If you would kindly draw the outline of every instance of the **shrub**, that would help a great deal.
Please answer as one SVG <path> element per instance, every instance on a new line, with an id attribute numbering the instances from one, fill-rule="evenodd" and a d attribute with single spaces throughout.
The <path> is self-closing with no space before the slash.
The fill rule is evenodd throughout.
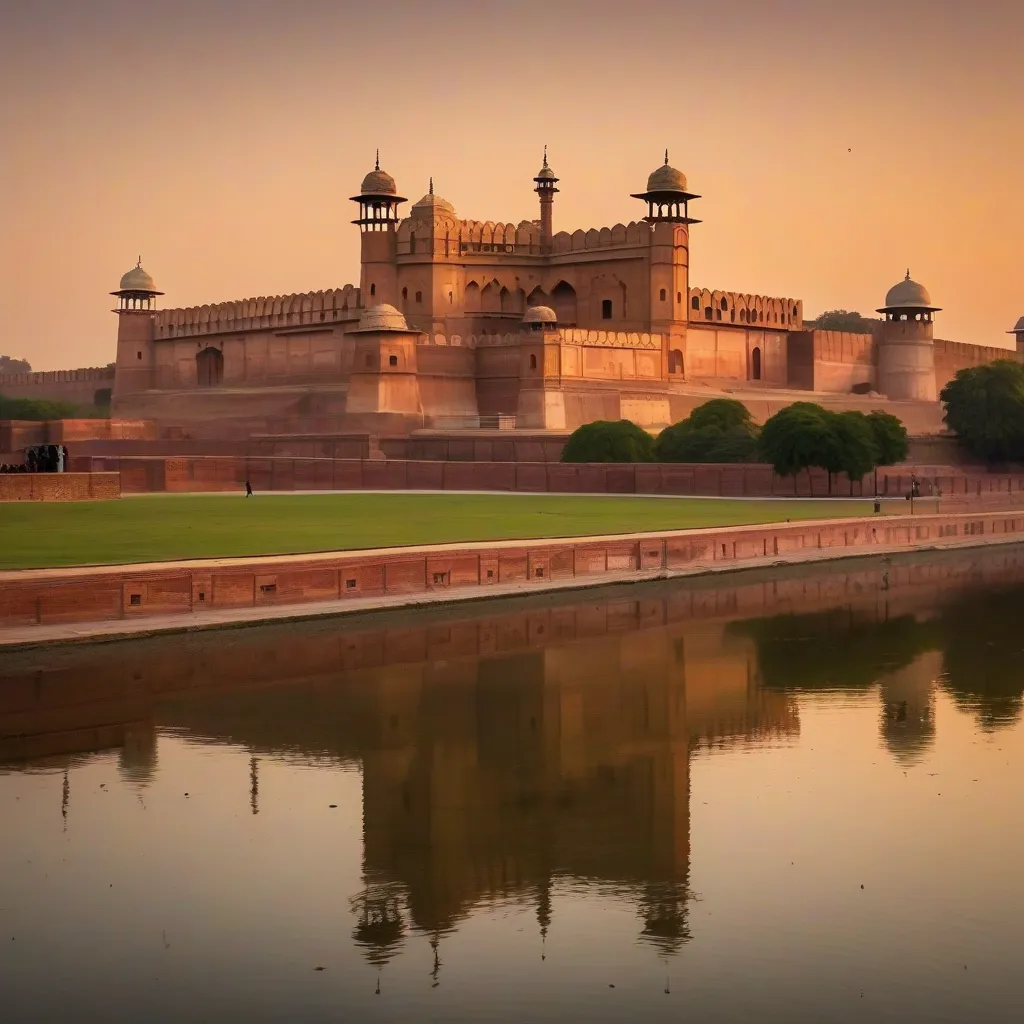
<path id="1" fill-rule="evenodd" d="M 626 420 L 614 421 L 595 421 L 581 426 L 570 435 L 562 452 L 561 461 L 567 463 L 615 463 L 652 462 L 654 457 L 654 441 L 651 435 L 635 424 Z"/>
<path id="2" fill-rule="evenodd" d="M 1009 360 L 999 360 L 992 363 L 962 370 L 940 391 L 940 399 L 946 405 L 945 421 L 962 445 L 974 456 L 989 462 L 1024 460 L 1024 366 Z"/>
<path id="3" fill-rule="evenodd" d="M 752 461 L 757 456 L 757 429 L 747 408 L 740 402 L 730 399 L 714 399 L 694 409 L 687 418 L 661 432 L 655 444 L 655 457 L 661 462 L 711 463 Z"/>

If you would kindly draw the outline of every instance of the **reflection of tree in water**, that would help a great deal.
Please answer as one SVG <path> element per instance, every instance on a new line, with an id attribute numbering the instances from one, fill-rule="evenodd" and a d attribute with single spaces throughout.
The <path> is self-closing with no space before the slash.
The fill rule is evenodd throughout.
<path id="1" fill-rule="evenodd" d="M 857 690 L 870 688 L 882 674 L 910 665 L 919 654 L 935 645 L 932 624 L 919 622 L 911 615 L 879 619 L 875 612 L 861 612 L 849 608 L 805 615 L 789 614 L 729 624 L 728 631 L 751 638 L 757 645 L 759 666 L 763 685 L 768 688 Z"/>
<path id="2" fill-rule="evenodd" d="M 958 600 L 943 611 L 944 669 L 940 682 L 961 709 L 973 714 L 983 728 L 992 729 L 1018 721 L 1024 702 L 1024 626 L 1021 621 L 1024 602 L 1024 589 L 1006 589 L 971 595 L 970 599 Z"/>
<path id="3" fill-rule="evenodd" d="M 124 742 L 119 753 L 118 771 L 123 780 L 140 788 L 147 786 L 154 780 L 157 764 L 157 737 L 155 727 L 150 723 L 131 724 L 126 730 Z"/>
<path id="4" fill-rule="evenodd" d="M 804 615 L 790 614 L 731 623 L 727 630 L 755 640 L 763 686 L 789 690 L 863 690 L 882 683 L 882 730 L 894 747 L 905 746 L 909 754 L 920 748 L 934 727 L 931 705 L 919 694 L 917 703 L 900 689 L 908 684 L 900 674 L 928 651 L 942 652 L 942 671 L 934 674 L 961 709 L 974 715 L 984 728 L 994 728 L 1017 721 L 1024 706 L 1024 631 L 1021 622 L 1024 605 L 1024 587 L 1005 587 L 996 589 L 959 591 L 940 607 L 934 617 L 923 622 L 908 614 L 885 619 L 873 611 L 847 609 Z M 922 680 L 927 666 L 921 665 Z"/>
<path id="5" fill-rule="evenodd" d="M 353 932 L 353 939 L 369 963 L 379 968 L 385 966 L 400 950 L 404 942 L 405 923 L 402 911 L 401 889 L 396 884 L 371 885 L 351 901 L 351 907 L 358 920 Z"/>
<path id="6" fill-rule="evenodd" d="M 639 901 L 639 910 L 645 924 L 641 935 L 665 955 L 676 953 L 691 937 L 688 920 L 688 902 L 691 896 L 686 887 L 674 882 L 663 885 L 647 885 Z"/>

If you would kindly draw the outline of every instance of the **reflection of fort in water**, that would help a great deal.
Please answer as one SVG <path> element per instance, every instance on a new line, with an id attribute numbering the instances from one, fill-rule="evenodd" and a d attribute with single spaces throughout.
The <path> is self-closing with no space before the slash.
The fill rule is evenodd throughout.
<path id="1" fill-rule="evenodd" d="M 1021 701 L 1016 598 L 988 587 L 963 599 L 945 589 L 952 577 L 978 583 L 1024 580 L 1024 556 L 1005 553 L 946 562 L 948 572 L 891 564 L 892 588 L 881 591 L 879 565 L 848 571 L 746 574 L 743 582 L 704 582 L 620 591 L 579 604 L 579 597 L 522 600 L 500 615 L 462 610 L 386 619 L 231 632 L 71 651 L 16 656 L 0 668 L 0 758 L 62 754 L 53 764 L 75 765 L 73 751 L 118 747 L 122 777 L 143 787 L 156 769 L 158 727 L 184 730 L 195 738 L 242 745 L 252 754 L 244 798 L 254 814 L 260 810 L 259 759 L 265 755 L 359 763 L 363 774 L 365 890 L 353 900 L 356 940 L 374 964 L 388 961 L 411 926 L 437 939 L 483 902 L 505 899 L 534 907 L 542 936 L 551 924 L 552 886 L 573 878 L 633 901 L 639 912 L 638 931 L 665 952 L 688 938 L 690 757 L 696 748 L 797 734 L 796 691 L 879 688 L 882 737 L 902 762 L 915 760 L 933 739 L 935 680 L 988 726 L 1015 718 Z M 64 787 L 62 813 L 73 807 L 74 772 Z"/>

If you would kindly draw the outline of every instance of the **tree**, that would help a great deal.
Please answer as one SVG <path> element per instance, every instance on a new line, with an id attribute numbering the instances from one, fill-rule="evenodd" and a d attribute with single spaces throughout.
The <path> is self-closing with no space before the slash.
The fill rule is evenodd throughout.
<path id="1" fill-rule="evenodd" d="M 878 466 L 891 466 L 906 460 L 909 449 L 907 429 L 898 417 L 880 410 L 875 410 L 866 416 L 874 437 Z"/>
<path id="2" fill-rule="evenodd" d="M 959 441 L 972 454 L 988 462 L 1024 460 L 1024 366 L 1009 360 L 999 360 L 988 364 L 961 370 L 941 389 L 940 398 L 946 408 L 944 419 Z"/>
<path id="3" fill-rule="evenodd" d="M 760 432 L 759 447 L 764 458 L 773 465 L 775 472 L 781 476 L 793 476 L 795 485 L 797 473 L 815 466 L 823 466 L 832 457 L 835 439 L 827 419 L 826 411 L 816 403 L 796 402 L 782 409 L 767 420 Z"/>
<path id="4" fill-rule="evenodd" d="M 859 312 L 842 309 L 837 309 L 824 312 L 809 324 L 812 329 L 839 331 L 851 333 L 871 334 L 880 321 L 876 318 L 863 317 Z"/>
<path id="5" fill-rule="evenodd" d="M 19 359 L 6 355 L 0 355 L 0 373 L 9 374 L 27 373 L 32 371 L 31 365 L 27 360 Z"/>
<path id="6" fill-rule="evenodd" d="M 867 416 L 859 411 L 846 411 L 841 413 L 825 412 L 826 420 L 831 436 L 831 443 L 825 447 L 826 461 L 825 469 L 829 472 L 829 490 L 831 494 L 831 479 L 833 474 L 843 472 L 849 477 L 851 493 L 853 482 L 858 482 L 878 465 L 878 452 L 872 427 Z"/>
<path id="7" fill-rule="evenodd" d="M 654 460 L 654 440 L 649 433 L 630 421 L 622 420 L 617 422 L 605 421 L 596 421 L 583 425 L 570 435 L 562 452 L 561 459 L 562 463 L 617 463 L 650 462 Z"/>
<path id="8" fill-rule="evenodd" d="M 713 463 L 753 461 L 757 453 L 757 430 L 749 411 L 743 403 L 730 399 L 713 399 L 694 409 L 687 418 L 662 431 L 655 443 L 655 458 L 661 462 Z"/>
<path id="9" fill-rule="evenodd" d="M 13 398 L 6 397 L 0 394 L 0 420 L 49 421 L 76 417 L 80 412 L 74 404 L 39 399 Z"/>

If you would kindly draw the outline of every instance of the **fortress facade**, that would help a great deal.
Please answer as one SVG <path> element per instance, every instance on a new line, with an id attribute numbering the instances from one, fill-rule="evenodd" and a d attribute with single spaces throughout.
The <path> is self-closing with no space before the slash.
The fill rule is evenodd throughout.
<path id="1" fill-rule="evenodd" d="M 160 308 L 161 293 L 139 262 L 120 282 L 113 408 L 115 416 L 149 420 L 199 436 L 235 436 L 314 423 L 358 431 L 510 425 L 533 429 L 570 429 L 591 419 L 624 417 L 653 428 L 675 421 L 705 399 L 727 391 L 748 402 L 758 415 L 811 393 L 851 408 L 899 402 L 911 429 L 925 432 L 942 426 L 936 392 L 959 368 L 1013 356 L 1014 352 L 933 339 L 934 305 L 926 289 L 908 277 L 889 290 L 874 334 L 850 334 L 807 329 L 800 299 L 702 287 L 690 280 L 690 238 L 697 196 L 667 158 L 648 178 L 646 189 L 633 195 L 646 214 L 631 223 L 571 232 L 553 230 L 559 182 L 545 157 L 532 185 L 538 197 L 538 219 L 516 223 L 464 220 L 432 188 L 402 216 L 405 199 L 378 161 L 353 197 L 361 239 L 360 282 L 325 291 L 258 297 L 197 307 Z M 1018 356 L 1024 351 L 1024 317 L 1016 327 Z"/>

